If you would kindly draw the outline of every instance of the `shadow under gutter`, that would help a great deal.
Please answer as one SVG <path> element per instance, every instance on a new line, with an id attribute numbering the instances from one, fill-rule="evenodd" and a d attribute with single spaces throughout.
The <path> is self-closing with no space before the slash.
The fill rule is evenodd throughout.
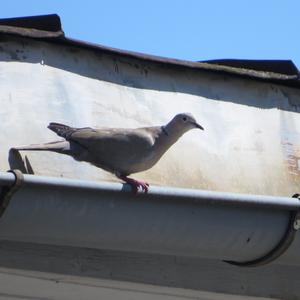
<path id="1" fill-rule="evenodd" d="M 298 238 L 294 240 L 296 233 L 300 226 L 300 202 L 296 193 L 292 198 L 257 195 L 228 193 L 199 190 L 152 186 L 148 194 L 133 195 L 129 186 L 118 183 L 112 183 L 76 180 L 61 178 L 26 175 L 16 171 L 6 173 L 0 172 L 0 204 L 3 214 L 0 220 L 0 240 L 18 241 L 99 249 L 105 249 L 152 253 L 219 259 L 238 266 L 260 266 L 274 261 L 289 249 L 281 259 L 291 261 L 296 265 L 300 264 L 300 243 Z"/>

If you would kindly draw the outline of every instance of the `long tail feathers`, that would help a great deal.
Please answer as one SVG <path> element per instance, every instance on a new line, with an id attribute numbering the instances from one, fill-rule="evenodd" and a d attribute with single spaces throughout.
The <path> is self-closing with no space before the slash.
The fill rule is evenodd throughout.
<path id="1" fill-rule="evenodd" d="M 16 147 L 11 148 L 14 150 L 24 150 L 43 151 L 49 151 L 61 153 L 65 153 L 69 151 L 70 151 L 70 143 L 67 141 L 55 141 L 57 142 L 53 142 L 42 144 L 34 144 L 26 146 Z"/>
<path id="2" fill-rule="evenodd" d="M 71 148 L 69 141 L 65 140 L 66 141 L 57 141 L 48 143 L 40 144 L 35 144 L 17 147 L 12 147 L 11 150 L 15 150 L 26 151 L 26 150 L 33 151 L 49 151 L 61 153 L 70 155 L 72 153 Z M 52 122 L 48 125 L 48 128 L 56 133 L 57 135 L 67 139 L 76 129 L 63 124 Z"/>

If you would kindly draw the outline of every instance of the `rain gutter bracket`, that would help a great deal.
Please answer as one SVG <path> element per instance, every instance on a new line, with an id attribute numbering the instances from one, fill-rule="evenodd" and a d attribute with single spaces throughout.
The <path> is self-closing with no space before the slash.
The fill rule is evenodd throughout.
<path id="1" fill-rule="evenodd" d="M 2 217 L 5 211 L 9 204 L 10 200 L 12 197 L 22 185 L 24 181 L 24 177 L 22 172 L 21 171 L 16 169 L 17 170 L 11 170 L 7 171 L 10 172 L 14 174 L 15 178 L 15 180 L 13 184 L 9 186 L 3 186 L 0 193 L 0 217 Z"/>
<path id="2" fill-rule="evenodd" d="M 290 211 L 290 218 L 289 223 L 284 235 L 277 245 L 269 252 L 265 255 L 257 259 L 249 261 L 241 262 L 226 260 L 222 260 L 225 262 L 232 265 L 240 267 L 256 267 L 265 265 L 270 263 L 274 261 L 278 258 L 284 253 L 288 250 L 294 240 L 295 236 L 297 232 L 300 228 L 300 208 L 297 210 Z M 298 199 L 300 204 L 300 194 L 295 194 L 291 197 Z"/>

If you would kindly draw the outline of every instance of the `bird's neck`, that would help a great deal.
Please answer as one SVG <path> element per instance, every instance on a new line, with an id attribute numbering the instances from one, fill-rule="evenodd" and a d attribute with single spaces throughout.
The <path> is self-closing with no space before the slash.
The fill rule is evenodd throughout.
<path id="1" fill-rule="evenodd" d="M 162 130 L 163 140 L 170 146 L 176 142 L 185 132 L 183 129 L 178 126 L 174 126 L 171 122 L 164 126 L 162 126 Z"/>

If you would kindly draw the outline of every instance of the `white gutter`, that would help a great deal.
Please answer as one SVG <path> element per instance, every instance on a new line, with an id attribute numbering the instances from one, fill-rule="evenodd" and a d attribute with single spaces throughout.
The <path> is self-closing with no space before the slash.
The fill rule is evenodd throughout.
<path id="1" fill-rule="evenodd" d="M 151 187 L 148 194 L 132 195 L 129 186 L 116 183 L 107 183 L 28 175 L 24 175 L 22 186 L 12 195 L 9 203 L 0 220 L 0 240 L 19 241 L 101 249 L 106 249 L 188 256 L 243 262 L 254 261 L 263 258 L 257 265 L 276 259 L 292 244 L 280 261 L 293 261 L 293 265 L 300 264 L 300 243 L 297 239 L 292 243 L 299 223 L 297 223 L 300 201 L 296 198 L 278 197 L 238 194 L 175 188 Z M 0 173 L 0 184 L 3 199 L 15 181 L 15 176 L 11 173 Z"/>

